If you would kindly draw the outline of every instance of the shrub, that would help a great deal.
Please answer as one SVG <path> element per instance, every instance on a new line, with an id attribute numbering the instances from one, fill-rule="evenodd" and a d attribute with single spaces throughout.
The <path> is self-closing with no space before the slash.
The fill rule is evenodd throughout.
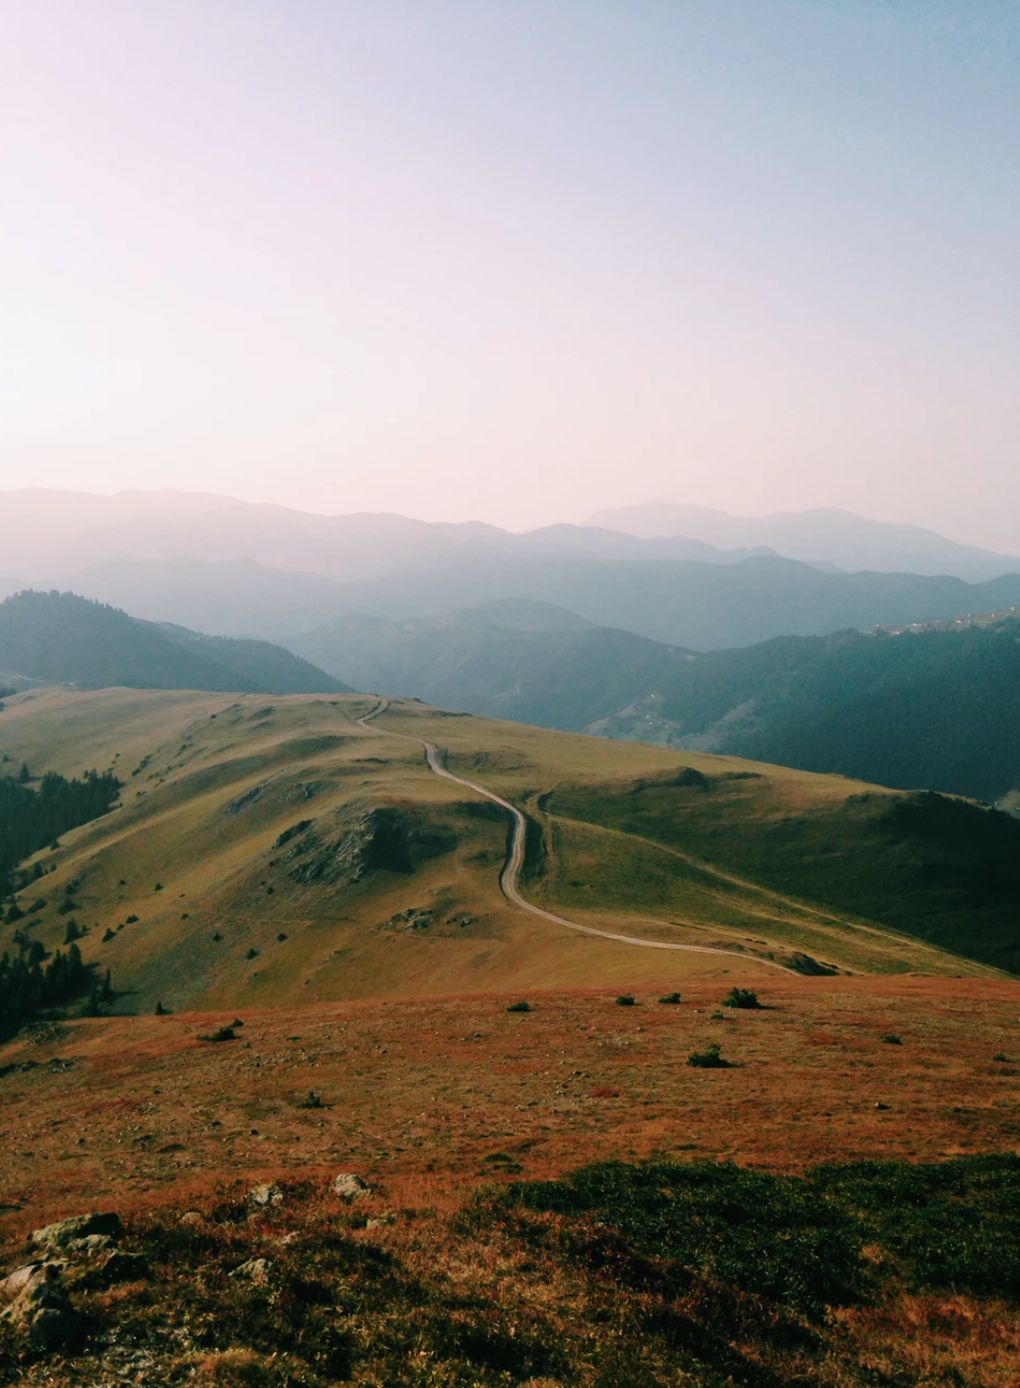
<path id="1" fill-rule="evenodd" d="M 672 992 L 659 997 L 659 1003 L 665 1005 L 676 1005 L 680 1003 L 682 995 L 678 992 Z"/>
<path id="2" fill-rule="evenodd" d="M 723 1006 L 744 1010 L 753 1010 L 761 1007 L 757 994 L 753 990 L 733 987 L 728 995 L 722 1000 Z"/>
<path id="3" fill-rule="evenodd" d="M 693 1068 L 729 1068 L 732 1063 L 721 1057 L 721 1044 L 712 1042 L 704 1050 L 691 1052 L 686 1063 Z"/>
<path id="4" fill-rule="evenodd" d="M 254 960 L 258 955 L 258 950 L 254 947 L 249 947 L 245 956 L 247 960 Z"/>
<path id="5" fill-rule="evenodd" d="M 235 1032 L 233 1026 L 221 1026 L 211 1033 L 199 1034 L 198 1039 L 205 1042 L 225 1042 L 235 1039 Z"/>
<path id="6" fill-rule="evenodd" d="M 323 1100 L 314 1090 L 309 1090 L 307 1096 L 300 1102 L 300 1107 L 304 1109 L 320 1109 L 325 1107 Z"/>
<path id="7" fill-rule="evenodd" d="M 996 1052 L 992 1057 L 993 1061 L 1001 1063 L 1008 1063 L 1008 1058 L 1004 1052 Z"/>
<path id="8" fill-rule="evenodd" d="M 627 1007 L 636 1005 L 636 1001 L 633 995 L 620 995 L 615 1000 L 617 1005 Z"/>
<path id="9" fill-rule="evenodd" d="M 507 1013 L 522 1013 L 531 1011 L 531 1006 L 529 1002 L 522 1000 L 507 1007 Z"/>
<path id="10" fill-rule="evenodd" d="M 161 1000 L 158 1000 L 155 1007 L 154 1012 L 154 1016 L 162 1016 L 169 1015 L 169 1011 L 163 1004 Z"/>
<path id="11" fill-rule="evenodd" d="M 901 1045 L 902 1043 L 901 1039 L 898 1035 L 891 1033 L 881 1035 L 881 1041 L 886 1044 L 895 1045 Z"/>

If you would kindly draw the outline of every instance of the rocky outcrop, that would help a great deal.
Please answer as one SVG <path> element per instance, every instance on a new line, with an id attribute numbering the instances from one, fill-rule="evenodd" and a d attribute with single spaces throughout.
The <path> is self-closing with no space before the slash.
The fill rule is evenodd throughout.
<path id="1" fill-rule="evenodd" d="M 115 1213 L 109 1212 L 104 1213 L 94 1212 L 63 1220 L 35 1230 L 30 1234 L 30 1242 L 36 1247 L 42 1249 L 59 1249 L 89 1253 L 111 1247 L 121 1236 L 123 1231 L 121 1221 Z"/>

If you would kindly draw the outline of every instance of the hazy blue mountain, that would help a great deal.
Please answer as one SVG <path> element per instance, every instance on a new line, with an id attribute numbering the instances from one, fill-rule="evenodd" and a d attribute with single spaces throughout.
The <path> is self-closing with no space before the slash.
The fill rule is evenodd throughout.
<path id="1" fill-rule="evenodd" d="M 209 637 L 185 629 L 142 622 L 112 608 L 69 593 L 25 591 L 0 602 L 0 671 L 32 680 L 75 684 L 86 689 L 121 685 L 140 688 L 182 688 L 267 693 L 344 692 L 344 685 L 290 652 L 265 642 Z"/>
<path id="2" fill-rule="evenodd" d="M 537 557 L 566 558 L 696 558 L 708 562 L 728 562 L 746 556 L 746 549 L 730 556 L 698 540 L 674 539 L 646 541 L 589 527 L 556 525 L 519 535 L 484 523 L 428 523 L 394 514 L 317 515 L 281 506 L 243 502 L 232 498 L 173 492 L 127 492 L 106 496 L 29 489 L 0 493 L 0 514 L 5 536 L 5 566 L 37 584 L 51 581 L 67 588 L 85 580 L 105 600 L 121 601 L 117 565 L 126 561 L 135 565 L 156 566 L 189 561 L 211 564 L 245 560 L 269 568 L 339 580 L 372 579 L 398 573 L 416 573 L 458 566 Z"/>
<path id="3" fill-rule="evenodd" d="M 268 637 L 307 630 L 327 622 L 340 608 L 340 589 L 334 580 L 317 574 L 267 567 L 245 558 L 216 562 L 188 559 L 160 561 L 112 560 L 81 571 L 68 579 L 72 591 L 128 611 L 132 616 L 158 622 L 170 622 L 219 635 Z"/>
<path id="4" fill-rule="evenodd" d="M 846 571 L 870 570 L 935 575 L 952 575 L 975 582 L 1020 570 L 1020 557 L 957 543 L 922 527 L 874 521 L 834 507 L 756 517 L 742 517 L 707 508 L 657 501 L 599 511 L 587 524 L 645 538 L 681 536 L 727 550 L 743 547 L 765 547 L 787 557 L 809 562 L 827 561 Z"/>
<path id="5" fill-rule="evenodd" d="M 499 603 L 437 617 L 396 622 L 354 613 L 291 643 L 292 649 L 356 686 L 391 696 L 416 696 L 437 705 L 553 727 L 587 728 L 615 714 L 652 689 L 670 689 L 676 667 L 693 656 L 628 632 L 597 627 L 572 614 L 545 604 Z"/>
<path id="6" fill-rule="evenodd" d="M 730 564 L 672 561 L 537 560 L 527 563 L 491 563 L 418 575 L 412 583 L 403 576 L 340 585 L 339 610 L 399 619 L 434 616 L 462 607 L 467 596 L 474 604 L 507 598 L 553 602 L 600 625 L 620 628 L 672 645 L 704 650 L 749 645 L 782 634 L 817 635 L 845 629 L 910 623 L 1001 609 L 1020 602 L 1020 573 L 970 585 L 959 579 L 883 573 L 836 574 L 794 561 L 765 555 Z"/>

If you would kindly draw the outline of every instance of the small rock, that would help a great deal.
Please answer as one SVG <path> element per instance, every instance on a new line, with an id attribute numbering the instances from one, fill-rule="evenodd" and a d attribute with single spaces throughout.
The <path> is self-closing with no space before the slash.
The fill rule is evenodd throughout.
<path id="1" fill-rule="evenodd" d="M 99 1213 L 94 1212 L 54 1223 L 33 1231 L 30 1236 L 31 1243 L 40 1248 L 69 1248 L 81 1251 L 97 1251 L 97 1245 L 91 1241 L 98 1237 L 107 1241 L 98 1247 L 108 1247 L 119 1239 L 122 1233 L 121 1221 L 115 1212 Z"/>
<path id="2" fill-rule="evenodd" d="M 264 1183 L 254 1187 L 248 1194 L 248 1203 L 257 1208 L 275 1207 L 283 1203 L 284 1194 L 281 1188 L 274 1183 Z"/>
<path id="3" fill-rule="evenodd" d="M 246 1279 L 258 1285 L 264 1285 L 268 1282 L 273 1262 L 263 1257 L 257 1257 L 247 1261 L 235 1269 L 229 1274 L 231 1278 L 241 1278 Z"/>
<path id="4" fill-rule="evenodd" d="M 346 1202 L 350 1202 L 362 1198 L 370 1193 L 370 1187 L 354 1172 L 341 1172 L 336 1175 L 331 1184 L 331 1191 L 338 1197 Z"/>

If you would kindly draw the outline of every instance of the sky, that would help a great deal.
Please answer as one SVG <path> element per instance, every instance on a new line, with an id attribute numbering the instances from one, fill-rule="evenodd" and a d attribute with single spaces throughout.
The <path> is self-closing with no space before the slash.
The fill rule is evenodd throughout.
<path id="1" fill-rule="evenodd" d="M 172 0 L 0 0 L 0 487 L 181 487 L 334 512 L 380 510 L 525 528 L 655 496 L 748 514 L 831 504 L 1015 551 L 1020 542 L 1020 9 L 1013 0 Z"/>

